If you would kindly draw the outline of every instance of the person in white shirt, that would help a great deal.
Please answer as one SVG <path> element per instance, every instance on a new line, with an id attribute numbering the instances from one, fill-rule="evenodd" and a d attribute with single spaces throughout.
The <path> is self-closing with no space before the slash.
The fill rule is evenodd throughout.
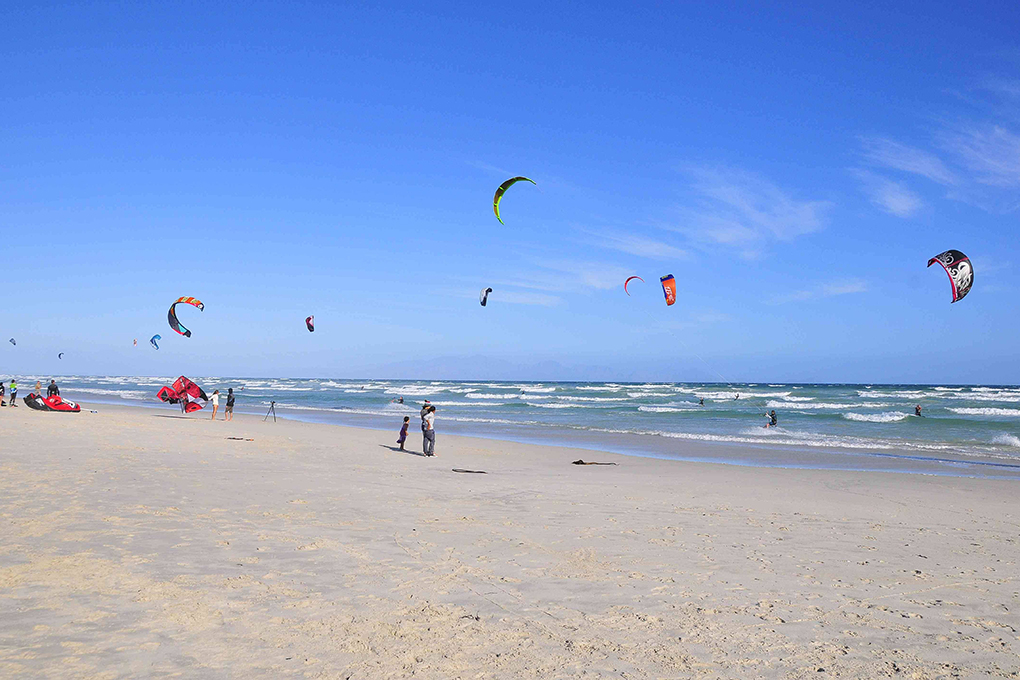
<path id="1" fill-rule="evenodd" d="M 434 423 L 436 410 L 435 406 L 430 406 L 423 418 L 425 428 L 423 431 L 423 451 L 425 456 L 434 456 L 435 436 Z"/>
<path id="2" fill-rule="evenodd" d="M 218 390 L 214 390 L 214 391 L 210 398 L 213 405 L 212 421 L 213 419 L 215 421 L 219 405 L 219 394 Z"/>

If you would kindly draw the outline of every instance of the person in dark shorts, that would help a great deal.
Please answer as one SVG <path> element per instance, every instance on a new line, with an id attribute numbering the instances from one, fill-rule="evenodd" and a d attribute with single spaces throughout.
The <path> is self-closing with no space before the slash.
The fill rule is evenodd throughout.
<path id="1" fill-rule="evenodd" d="M 228 391 L 224 413 L 224 421 L 231 421 L 233 417 L 233 413 L 235 398 L 233 391 L 233 388 L 229 388 Z"/>
<path id="2" fill-rule="evenodd" d="M 16 380 L 12 378 L 9 388 L 10 397 L 9 400 L 9 407 L 17 407 L 16 399 L 18 390 Z"/>
<path id="3" fill-rule="evenodd" d="M 56 385 L 55 380 L 51 379 L 51 383 L 47 386 L 47 397 L 58 396 L 60 395 L 59 387 Z"/>

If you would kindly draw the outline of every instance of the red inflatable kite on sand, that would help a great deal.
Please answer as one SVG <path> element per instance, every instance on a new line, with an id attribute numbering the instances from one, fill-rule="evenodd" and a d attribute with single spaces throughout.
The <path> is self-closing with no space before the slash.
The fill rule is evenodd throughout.
<path id="1" fill-rule="evenodd" d="M 163 386 L 156 395 L 162 401 L 173 404 L 181 404 L 183 412 L 188 413 L 203 409 L 209 399 L 204 391 L 196 384 L 185 376 L 180 376 L 171 387 Z"/>

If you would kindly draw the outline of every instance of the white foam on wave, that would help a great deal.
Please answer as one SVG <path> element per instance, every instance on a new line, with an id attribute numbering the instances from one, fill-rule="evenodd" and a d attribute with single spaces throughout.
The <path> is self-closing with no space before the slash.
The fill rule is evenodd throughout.
<path id="1" fill-rule="evenodd" d="M 782 408 L 796 410 L 802 410 L 806 409 L 817 410 L 836 410 L 850 408 L 879 408 L 892 406 L 892 404 L 881 402 L 839 403 L 831 403 L 827 402 L 815 403 L 793 402 L 784 400 L 782 401 L 768 401 L 765 405 L 769 408 Z"/>
<path id="2" fill-rule="evenodd" d="M 573 389 L 585 391 L 613 392 L 617 392 L 624 388 L 621 387 L 613 387 L 607 386 L 603 387 L 597 386 L 578 386 Z"/>
<path id="3" fill-rule="evenodd" d="M 382 392 L 389 395 L 408 396 L 412 397 L 417 396 L 427 396 L 440 393 L 445 389 L 429 386 L 411 385 L 396 387 L 389 387 Z"/>
<path id="4" fill-rule="evenodd" d="M 992 443 L 997 444 L 1004 445 L 1016 448 L 1020 448 L 1020 438 L 1015 435 L 1006 433 L 1001 433 L 993 438 Z"/>
<path id="5" fill-rule="evenodd" d="M 598 408 L 597 406 L 575 403 L 536 403 L 528 401 L 523 402 L 529 406 L 541 408 L 554 409 L 579 408 Z"/>
<path id="6" fill-rule="evenodd" d="M 594 403 L 627 401 L 630 399 L 626 397 L 590 397 L 567 395 L 557 395 L 557 398 L 566 401 L 591 402 Z M 531 395 L 528 395 L 528 398 L 536 398 Z"/>
<path id="7" fill-rule="evenodd" d="M 699 410 L 699 407 L 694 405 L 682 406 L 677 405 L 667 406 L 642 405 L 638 407 L 638 410 L 643 412 L 658 413 L 664 413 L 687 412 Z"/>
<path id="8" fill-rule="evenodd" d="M 755 444 L 783 445 L 847 449 L 900 450 L 911 450 L 935 452 L 949 451 L 957 448 L 947 444 L 930 444 L 918 442 L 892 441 L 859 437 L 829 435 L 807 432 L 790 431 L 783 428 L 771 428 L 755 427 L 743 431 L 737 435 L 622 429 L 594 428 L 576 428 L 599 432 L 643 435 L 697 441 Z"/>
<path id="9" fill-rule="evenodd" d="M 628 392 L 628 397 L 637 399 L 641 398 L 658 397 L 662 397 L 673 396 L 673 392 Z"/>
<path id="10" fill-rule="evenodd" d="M 138 390 L 119 390 L 99 388 L 81 387 L 69 387 L 64 390 L 69 396 L 79 392 L 104 396 L 116 396 L 124 399 L 139 400 L 143 400 L 151 398 L 155 398 L 155 393 L 149 393 Z"/>
<path id="11" fill-rule="evenodd" d="M 978 408 L 949 408 L 950 411 L 963 415 L 992 416 L 1015 417 L 1020 417 L 1020 409 L 993 408 L 991 407 L 982 407 Z"/>
<path id="12" fill-rule="evenodd" d="M 784 398 L 790 395 L 791 391 L 741 391 L 737 390 L 729 391 L 711 391 L 699 390 L 695 393 L 702 398 L 735 400 L 738 395 L 740 399 L 759 398 L 766 398 L 771 397 Z"/>
<path id="13" fill-rule="evenodd" d="M 519 395 L 513 394 L 503 394 L 489 393 L 473 392 L 463 395 L 469 398 L 476 399 L 482 399 L 491 400 L 495 399 L 504 400 L 510 400 L 517 399 Z"/>
<path id="14" fill-rule="evenodd" d="M 886 423 L 902 421 L 909 417 L 910 414 L 899 412 L 886 412 L 874 414 L 861 414 L 849 412 L 842 414 L 844 419 L 859 422 Z"/>

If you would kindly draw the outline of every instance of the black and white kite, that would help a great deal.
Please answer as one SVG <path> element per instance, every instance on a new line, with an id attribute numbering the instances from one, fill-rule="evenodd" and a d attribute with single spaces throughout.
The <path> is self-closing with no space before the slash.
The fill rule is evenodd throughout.
<path id="1" fill-rule="evenodd" d="M 942 265 L 949 277 L 952 285 L 953 303 L 963 299 L 969 292 L 974 282 L 974 269 L 968 257 L 958 250 L 950 249 L 928 260 L 928 267 L 937 262 Z"/>

